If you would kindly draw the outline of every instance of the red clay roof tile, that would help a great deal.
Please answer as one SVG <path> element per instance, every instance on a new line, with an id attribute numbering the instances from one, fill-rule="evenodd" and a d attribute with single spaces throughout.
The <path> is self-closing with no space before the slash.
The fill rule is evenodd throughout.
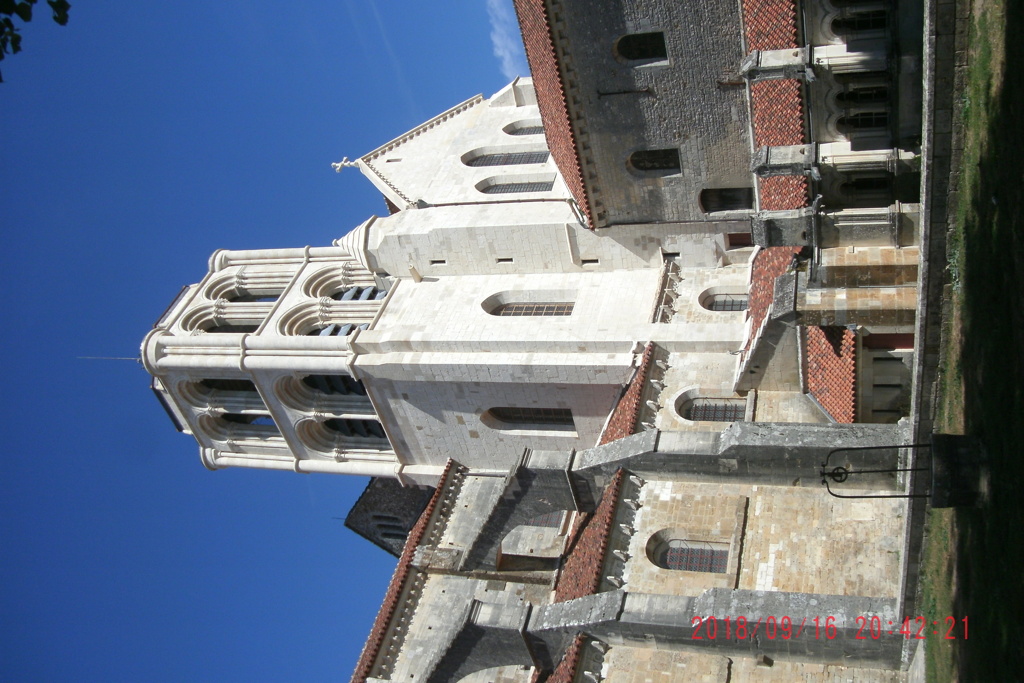
<path id="1" fill-rule="evenodd" d="M 828 413 L 838 422 L 850 423 L 855 422 L 856 336 L 853 331 L 841 326 L 807 327 L 805 336 L 806 378 L 808 390 Z"/>
<path id="2" fill-rule="evenodd" d="M 401 556 L 395 570 L 381 606 L 351 679 L 352 683 L 363 683 L 371 672 L 388 629 L 391 619 L 395 612 L 405 583 L 410 573 L 413 556 L 428 526 L 438 502 L 442 496 L 449 476 L 453 469 L 454 461 L 449 459 L 434 493 L 416 524 L 410 531 Z"/>
<path id="3" fill-rule="evenodd" d="M 605 557 L 611 527 L 625 472 L 620 467 L 606 488 L 595 510 L 588 515 L 580 515 L 574 528 L 566 560 L 555 586 L 555 602 L 561 602 L 593 594 L 599 589 L 601 577 L 601 570 Z"/>
<path id="4" fill-rule="evenodd" d="M 575 133 L 571 121 L 558 57 L 554 43 L 548 11 L 544 0 L 514 0 L 528 61 L 534 81 L 534 88 L 549 150 L 573 197 L 586 217 L 589 226 L 593 228 L 589 198 L 585 186 Z"/>
<path id="5" fill-rule="evenodd" d="M 743 17 L 747 50 L 767 50 L 791 48 L 796 47 L 796 13 L 795 0 L 743 0 Z"/>
<path id="6" fill-rule="evenodd" d="M 774 298 L 774 286 L 776 278 L 786 272 L 792 260 L 794 254 L 799 251 L 800 247 L 773 247 L 760 250 L 752 263 L 751 281 L 748 299 L 748 315 L 751 320 L 751 334 L 747 345 L 748 349 L 754 337 L 758 332 L 770 308 Z"/>
<path id="7" fill-rule="evenodd" d="M 640 407 L 640 397 L 649 372 L 649 368 L 654 348 L 654 343 L 647 343 L 640 365 L 637 370 L 627 389 L 613 411 L 599 442 L 602 445 L 635 433 L 636 425 Z"/>
<path id="8" fill-rule="evenodd" d="M 546 679 L 545 683 L 573 683 L 579 665 L 582 658 L 583 645 L 586 640 L 586 636 L 580 632 L 575 638 L 566 651 L 559 663 L 552 672 L 550 676 Z M 532 683 L 536 683 L 538 679 L 536 673 Z"/>

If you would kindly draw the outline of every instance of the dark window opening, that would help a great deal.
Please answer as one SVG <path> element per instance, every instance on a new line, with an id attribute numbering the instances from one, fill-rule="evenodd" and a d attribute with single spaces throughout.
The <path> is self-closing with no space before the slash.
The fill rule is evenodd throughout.
<path id="1" fill-rule="evenodd" d="M 331 298 L 337 301 L 358 301 L 381 300 L 386 296 L 387 291 L 370 286 L 364 287 L 349 287 L 338 291 L 331 295 Z"/>
<path id="2" fill-rule="evenodd" d="M 207 389 L 223 391 L 248 392 L 257 393 L 256 385 L 250 379 L 233 379 L 207 378 L 198 382 Z"/>
<path id="3" fill-rule="evenodd" d="M 323 326 L 319 326 L 315 327 L 305 334 L 308 336 L 318 336 L 325 337 L 329 336 L 344 337 L 352 333 L 357 329 L 364 330 L 369 327 L 369 323 L 365 323 L 357 325 L 350 323 L 343 324 L 334 323 Z"/>
<path id="4" fill-rule="evenodd" d="M 327 428 L 344 436 L 367 438 L 385 438 L 385 433 L 380 423 L 375 420 L 333 418 L 325 421 L 324 424 Z"/>
<path id="5" fill-rule="evenodd" d="M 883 9 L 864 12 L 852 13 L 846 16 L 838 17 L 832 21 L 831 30 L 835 35 L 840 36 L 865 31 L 885 29 L 888 23 L 888 12 Z"/>
<path id="6" fill-rule="evenodd" d="M 268 302 L 274 302 L 278 300 L 280 294 L 254 294 L 242 292 L 237 292 L 226 295 L 225 299 L 230 302 L 239 303 Z"/>
<path id="7" fill-rule="evenodd" d="M 215 325 L 204 330 L 209 333 L 255 333 L 260 326 L 256 324 L 221 324 L 219 325 Z"/>
<path id="8" fill-rule="evenodd" d="M 701 210 L 705 213 L 711 213 L 723 211 L 742 210 L 752 210 L 754 205 L 754 192 L 752 187 L 739 187 L 737 188 L 708 188 L 701 191 L 699 199 Z"/>
<path id="9" fill-rule="evenodd" d="M 742 233 L 728 233 L 726 236 L 727 248 L 730 249 L 744 248 L 753 246 L 752 234 L 748 232 L 744 232 Z"/>
<path id="10" fill-rule="evenodd" d="M 566 408 L 538 408 L 516 407 L 497 407 L 489 410 L 492 417 L 511 426 L 517 426 L 523 428 L 529 428 L 537 425 L 574 426 L 573 418 L 571 410 Z"/>
<path id="11" fill-rule="evenodd" d="M 470 166 L 478 167 L 485 166 L 496 166 L 511 165 L 534 164 L 547 162 L 548 156 L 548 151 L 534 151 L 532 152 L 513 152 L 486 154 L 474 157 L 465 163 Z"/>
<path id="12" fill-rule="evenodd" d="M 309 387 L 325 394 L 333 394 L 348 395 L 352 394 L 361 395 L 366 395 L 366 390 L 361 381 L 347 375 L 311 375 L 303 378 L 302 382 Z"/>
<path id="13" fill-rule="evenodd" d="M 887 102 L 889 98 L 889 90 L 887 86 L 873 86 L 864 88 L 852 89 L 836 94 L 835 99 L 837 103 L 841 106 L 859 105 L 881 103 Z"/>
<path id="14" fill-rule="evenodd" d="M 665 149 L 641 150 L 632 153 L 629 159 L 629 164 L 635 171 L 656 171 L 668 173 L 679 172 L 681 167 L 678 148 Z"/>
<path id="15" fill-rule="evenodd" d="M 221 416 L 223 420 L 230 423 L 237 424 L 258 426 L 271 427 L 276 426 L 273 420 L 269 415 L 263 414 L 231 413 L 226 413 Z"/>
<path id="16" fill-rule="evenodd" d="M 663 32 L 648 32 L 642 33 L 628 34 L 619 39 L 615 46 L 616 53 L 625 60 L 645 62 L 667 60 L 667 51 Z"/>
<path id="17" fill-rule="evenodd" d="M 888 113 L 884 111 L 876 112 L 863 112 L 847 115 L 838 119 L 837 126 L 840 132 L 844 133 L 848 133 L 859 130 L 874 129 L 883 129 L 887 127 L 888 123 Z"/>

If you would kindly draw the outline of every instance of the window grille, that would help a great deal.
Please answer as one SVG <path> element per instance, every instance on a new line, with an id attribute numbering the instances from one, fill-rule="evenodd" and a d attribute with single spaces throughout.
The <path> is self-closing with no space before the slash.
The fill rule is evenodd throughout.
<path id="1" fill-rule="evenodd" d="M 535 425 L 547 425 L 574 426 L 572 413 L 570 409 L 562 408 L 503 407 L 495 407 L 489 411 L 494 418 L 507 424 L 529 428 Z"/>
<path id="2" fill-rule="evenodd" d="M 728 550 L 715 547 L 709 543 L 676 539 L 672 539 L 666 543 L 659 559 L 658 564 L 664 568 L 675 570 L 717 573 L 726 573 L 728 562 Z"/>
<path id="3" fill-rule="evenodd" d="M 705 303 L 705 307 L 712 311 L 726 312 L 731 311 L 745 311 L 748 307 L 748 297 L 744 295 L 721 294 L 717 294 L 708 298 Z"/>
<path id="4" fill-rule="evenodd" d="M 885 128 L 888 124 L 888 113 L 884 111 L 877 111 L 875 112 L 862 112 L 845 116 L 838 119 L 837 124 L 838 129 L 843 132 L 849 132 L 857 130 Z"/>
<path id="5" fill-rule="evenodd" d="M 509 303 L 501 304 L 490 313 L 494 315 L 505 317 L 553 317 L 568 316 L 572 314 L 574 306 L 574 302 L 523 302 L 521 303 Z"/>
<path id="6" fill-rule="evenodd" d="M 746 408 L 746 399 L 727 399 L 699 398 L 690 401 L 682 416 L 687 420 L 696 421 L 733 422 L 744 420 Z"/>
<path id="7" fill-rule="evenodd" d="M 507 194 L 551 191 L 555 181 L 550 181 L 528 182 L 500 183 L 489 185 L 483 189 L 483 192 L 489 194 Z"/>
<path id="8" fill-rule="evenodd" d="M 528 125 L 526 126 L 514 127 L 507 131 L 512 135 L 536 135 L 543 134 L 544 130 L 542 125 Z"/>
<path id="9" fill-rule="evenodd" d="M 514 152 L 487 154 L 474 157 L 465 163 L 470 166 L 478 167 L 485 166 L 498 166 L 511 165 L 534 164 L 547 162 L 548 156 L 548 151 L 534 151 L 532 152 Z"/>
<path id="10" fill-rule="evenodd" d="M 645 32 L 626 35 L 619 39 L 615 47 L 617 54 L 625 60 L 634 61 L 658 61 L 667 59 L 667 51 L 663 32 Z"/>

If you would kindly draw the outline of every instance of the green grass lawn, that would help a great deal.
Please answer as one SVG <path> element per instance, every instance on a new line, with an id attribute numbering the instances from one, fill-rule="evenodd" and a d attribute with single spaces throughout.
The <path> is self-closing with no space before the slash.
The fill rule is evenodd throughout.
<path id="1" fill-rule="evenodd" d="M 972 17 L 969 77 L 962 99 L 965 140 L 961 189 L 956 211 L 957 225 L 949 240 L 948 314 L 944 328 L 944 359 L 940 366 L 937 430 L 978 435 L 989 454 L 990 496 L 979 508 L 932 511 L 929 518 L 923 581 L 923 605 L 932 620 L 951 615 L 969 618 L 969 639 L 954 641 L 929 640 L 929 681 L 1024 681 L 1024 641 L 1017 616 L 1024 605 L 1024 483 L 1018 455 L 1024 448 L 1024 394 L 1021 387 L 1024 353 L 1024 225 L 1021 215 L 1024 204 L 1024 83 L 1019 65 L 1024 64 L 1024 40 L 1015 29 L 1024 27 L 1024 3 L 1017 0 L 975 0 Z"/>

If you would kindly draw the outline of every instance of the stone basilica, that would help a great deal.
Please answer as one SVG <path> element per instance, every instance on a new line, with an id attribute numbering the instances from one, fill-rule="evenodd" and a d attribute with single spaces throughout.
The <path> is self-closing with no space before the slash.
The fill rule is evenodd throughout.
<path id="1" fill-rule="evenodd" d="M 203 465 L 359 475 L 372 478 L 346 523 L 398 557 L 397 568 L 352 680 L 464 682 L 903 680 L 918 641 L 897 632 L 914 615 L 921 503 L 898 496 L 921 487 L 906 471 L 921 435 L 922 288 L 926 286 L 927 199 L 929 51 L 923 38 L 931 3 L 908 0 L 702 0 L 694 2 L 515 0 L 533 78 L 517 80 L 489 98 L 473 97 L 345 166 L 357 167 L 383 196 L 389 215 L 371 217 L 329 246 L 213 253 L 205 279 L 182 290 L 143 342 L 142 355 L 158 397 L 177 428 L 198 440 Z M 870 473 L 824 488 L 823 462 Z"/>

